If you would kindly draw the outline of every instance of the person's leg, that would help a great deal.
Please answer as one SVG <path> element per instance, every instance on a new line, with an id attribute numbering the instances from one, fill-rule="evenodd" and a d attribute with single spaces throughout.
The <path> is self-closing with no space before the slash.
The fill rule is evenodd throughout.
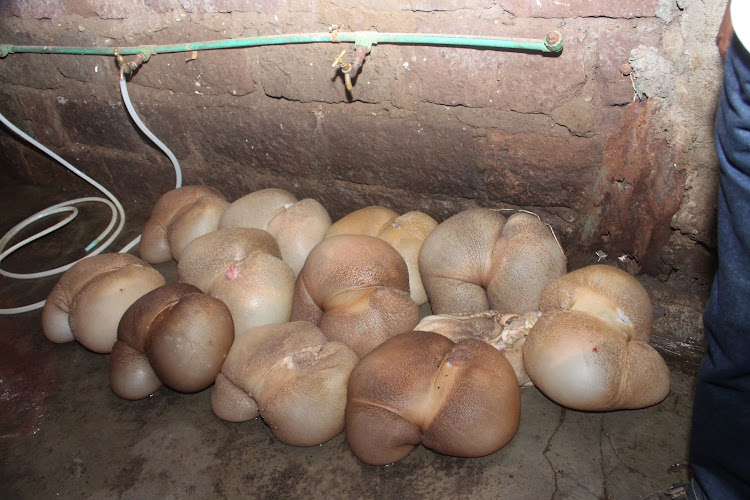
<path id="1" fill-rule="evenodd" d="M 718 266 L 704 318 L 707 347 L 696 381 L 690 461 L 698 483 L 710 499 L 750 498 L 750 54 L 735 37 L 726 58 L 724 88 L 717 113 L 715 137 L 720 166 L 720 184 L 718 202 Z"/>

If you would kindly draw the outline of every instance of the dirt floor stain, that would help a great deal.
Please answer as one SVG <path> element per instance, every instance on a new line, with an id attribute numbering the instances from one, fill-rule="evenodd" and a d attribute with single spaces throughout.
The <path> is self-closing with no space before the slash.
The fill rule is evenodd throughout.
<path id="1" fill-rule="evenodd" d="M 38 326 L 25 325 L 26 321 L 11 320 L 0 317 L 0 394 L 0 440 L 30 437 L 38 431 L 51 396 L 58 392 L 59 386 L 57 374 L 50 357 L 50 350 Z"/>

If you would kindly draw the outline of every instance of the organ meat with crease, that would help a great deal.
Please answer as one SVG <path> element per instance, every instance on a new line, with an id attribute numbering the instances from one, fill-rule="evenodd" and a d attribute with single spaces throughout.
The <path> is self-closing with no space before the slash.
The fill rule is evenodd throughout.
<path id="1" fill-rule="evenodd" d="M 179 262 L 183 250 L 193 239 L 217 229 L 220 218 L 229 205 L 224 196 L 213 187 L 199 186 L 186 186 L 169 191 L 159 198 L 153 208 L 149 219 L 144 226 L 139 251 L 142 258 L 148 262 L 154 264 L 166 262 L 173 258 Z"/>
<path id="2" fill-rule="evenodd" d="M 490 309 L 519 314 L 538 310 L 542 290 L 550 282 L 566 272 L 567 261 L 551 230 L 535 216 L 525 213 L 517 213 L 507 219 L 496 211 L 480 208 L 461 212 L 441 223 L 426 239 L 419 254 L 419 269 L 434 314 L 480 313 Z"/>
<path id="3" fill-rule="evenodd" d="M 419 305 L 426 303 L 428 299 L 419 273 L 418 256 L 423 243 L 426 238 L 438 224 L 431 216 L 418 211 L 411 211 L 401 215 L 390 209 L 378 206 L 371 206 L 352 212 L 336 222 L 326 232 L 325 237 L 341 234 L 357 234 L 377 237 L 386 241 L 397 250 L 407 264 L 409 275 L 410 296 Z"/>
<path id="4" fill-rule="evenodd" d="M 63 274 L 50 293 L 42 312 L 42 326 L 45 336 L 53 342 L 62 343 L 77 340 L 86 348 L 99 353 L 110 353 L 117 338 L 117 330 L 120 319 L 129 306 L 143 295 L 165 284 L 165 278 L 146 262 L 131 254 L 101 254 L 80 261 Z"/>
<path id="5" fill-rule="evenodd" d="M 299 273 L 310 251 L 323 237 L 331 222 L 328 212 L 319 202 L 309 198 L 300 201 L 289 192 L 276 188 L 268 188 L 251 193 L 233 202 L 223 214 L 219 223 L 219 228 L 239 227 L 261 229 L 268 231 L 277 241 L 283 259 L 292 269 L 296 277 Z"/>
<path id="6" fill-rule="evenodd" d="M 164 384 L 173 389 L 183 392 L 197 392 L 213 384 L 234 339 L 234 330 L 231 315 L 226 305 L 219 300 L 204 294 L 195 286 L 184 283 L 170 283 L 148 293 L 131 305 L 120 320 L 118 331 L 118 339 L 113 348 L 110 363 L 110 384 L 114 393 L 120 397 L 133 400 L 143 398 L 152 394 Z"/>
<path id="7" fill-rule="evenodd" d="M 411 331 L 419 320 L 418 307 L 409 295 L 409 278 L 406 263 L 393 247 L 383 240 L 369 236 L 344 234 L 327 237 L 312 250 L 296 282 L 291 320 L 305 320 L 319 326 L 328 339 L 343 342 L 352 348 L 361 357 L 393 335 Z"/>
<path id="8" fill-rule="evenodd" d="M 347 385 L 350 373 L 358 361 L 357 355 L 343 343 L 328 341 L 321 331 L 309 322 L 299 321 L 289 323 L 261 326 L 241 333 L 230 350 L 212 393 L 212 407 L 216 415 L 225 420 L 236 422 L 250 420 L 260 415 L 269 426 L 276 437 L 288 444 L 299 446 L 314 446 L 330 440 L 343 430 Z"/>
<path id="9" fill-rule="evenodd" d="M 403 459 L 420 443 L 441 454 L 465 457 L 478 457 L 493 453 L 507 444 L 515 434 L 520 420 L 520 391 L 513 369 L 500 352 L 485 342 L 469 339 L 456 343 L 438 333 L 415 331 L 390 338 L 363 358 L 350 375 L 346 413 L 346 435 L 351 449 L 360 460 L 371 465 L 386 465 Z"/>
<path id="10" fill-rule="evenodd" d="M 653 319 L 653 310 L 647 291 L 633 276 L 619 269 L 603 265 L 593 265 L 569 273 L 550 283 L 543 292 L 540 306 L 542 314 L 531 330 L 523 347 L 523 356 L 526 369 L 533 383 L 552 400 L 564 406 L 578 410 L 601 411 L 642 408 L 662 401 L 670 392 L 670 375 L 668 367 L 659 354 L 649 343 Z"/>
<path id="11" fill-rule="evenodd" d="M 192 241 L 185 249 L 178 265 L 179 280 L 196 286 L 203 292 L 224 302 L 231 312 L 236 334 L 240 334 L 251 327 L 290 321 L 295 280 L 293 271 L 281 258 L 281 254 L 276 240 L 266 231 L 258 229 L 236 228 L 225 228 L 206 234 Z"/>

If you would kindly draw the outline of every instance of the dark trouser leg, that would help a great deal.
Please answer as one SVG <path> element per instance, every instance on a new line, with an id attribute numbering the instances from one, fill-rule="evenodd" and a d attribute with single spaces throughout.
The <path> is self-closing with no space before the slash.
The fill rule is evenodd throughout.
<path id="1" fill-rule="evenodd" d="M 719 265 L 704 318 L 708 347 L 697 376 L 690 459 L 696 479 L 710 499 L 750 498 L 750 55 L 735 37 L 726 59 L 724 88 L 716 118 L 716 146 L 720 164 L 720 187 L 718 201 L 718 233 Z"/>

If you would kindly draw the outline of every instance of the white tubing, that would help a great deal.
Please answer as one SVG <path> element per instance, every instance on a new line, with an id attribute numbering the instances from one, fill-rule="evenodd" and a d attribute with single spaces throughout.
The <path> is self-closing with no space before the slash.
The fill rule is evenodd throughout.
<path id="1" fill-rule="evenodd" d="M 18 135 L 30 143 L 99 190 L 109 199 L 94 197 L 80 198 L 58 204 L 41 211 L 18 224 L 4 235 L 0 242 L 0 251 L 2 251 L 13 236 L 29 224 L 43 217 L 66 211 L 72 212 L 72 214 L 53 226 L 26 239 L 0 254 L 0 262 L 14 251 L 31 242 L 69 223 L 79 211 L 72 205 L 89 201 L 105 202 L 111 208 L 113 213 L 108 228 L 93 241 L 85 250 L 87 251 L 105 236 L 115 224 L 119 214 L 120 221 L 114 233 L 99 248 L 88 254 L 85 258 L 101 253 L 118 235 L 124 226 L 125 216 L 124 209 L 118 200 L 105 188 L 100 184 L 18 128 L 0 114 L 0 121 Z M 0 269 L 0 274 L 9 277 L 20 279 L 32 279 L 44 277 L 64 272 L 82 259 L 51 270 L 25 274 L 13 273 Z M 43 307 L 45 300 L 31 305 L 14 308 L 0 309 L 0 314 L 14 314 L 31 311 Z"/>
<path id="2" fill-rule="evenodd" d="M 98 245 L 112 230 L 117 223 L 115 230 L 100 246 L 81 259 L 66 265 L 49 270 L 31 273 L 14 273 L 0 269 L 0 275 L 17 279 L 32 279 L 50 276 L 64 272 L 81 260 L 99 254 L 109 247 L 122 230 L 125 222 L 125 212 L 119 200 L 103 186 L 18 128 L 9 121 L 0 112 L 0 121 L 15 133 L 102 192 L 108 199 L 97 197 L 85 197 L 57 204 L 34 214 L 12 228 L 0 240 L 0 262 L 16 250 L 66 225 L 78 215 L 78 209 L 72 205 L 87 202 L 100 202 L 110 207 L 112 214 L 108 227 L 83 250 L 87 252 Z M 176 189 L 182 186 L 182 175 L 179 163 L 170 149 L 150 131 L 140 119 L 135 111 L 129 97 L 123 72 L 120 72 L 120 88 L 123 100 L 132 119 L 142 132 L 148 137 L 168 156 L 174 167 L 176 179 Z M 51 226 L 29 237 L 5 250 L 6 246 L 15 235 L 31 223 L 45 217 L 64 212 L 71 212 L 66 218 Z M 46 300 L 25 306 L 0 310 L 0 315 L 17 314 L 42 308 Z M 118 252 L 126 253 L 140 242 L 140 234 Z"/>
<path id="3" fill-rule="evenodd" d="M 181 187 L 182 183 L 182 175 L 178 160 L 168 147 L 145 126 L 138 116 L 132 104 L 127 90 L 126 81 L 123 70 L 121 68 L 120 75 L 120 88 L 124 103 L 132 119 L 143 133 L 153 141 L 155 145 L 163 151 L 171 161 L 175 169 L 176 183 L 175 189 Z"/>

